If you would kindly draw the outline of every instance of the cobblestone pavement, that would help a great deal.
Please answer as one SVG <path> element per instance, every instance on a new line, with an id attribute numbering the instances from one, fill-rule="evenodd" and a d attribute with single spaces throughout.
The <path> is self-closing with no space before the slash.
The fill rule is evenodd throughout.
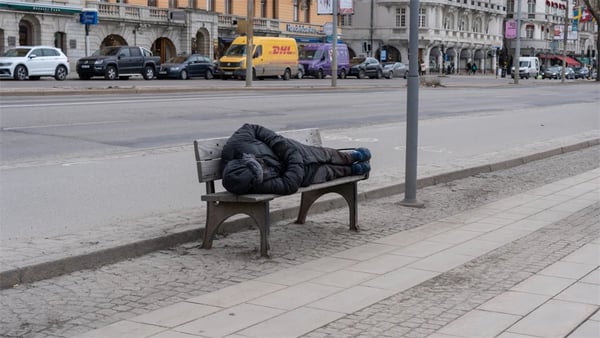
<path id="1" fill-rule="evenodd" d="M 402 208 L 397 203 L 403 198 L 399 195 L 361 203 L 359 216 L 362 232 L 354 233 L 347 230 L 347 210 L 343 209 L 309 216 L 307 224 L 300 226 L 287 221 L 278 223 L 271 231 L 272 259 L 260 259 L 258 253 L 258 231 L 241 232 L 216 240 L 212 250 L 200 250 L 197 243 L 190 243 L 94 270 L 89 270 L 0 291 L 0 337 L 69 337 L 178 302 L 363 244 L 369 241 L 422 225 L 483 204 L 596 168 L 600 165 L 600 147 L 596 146 L 534 162 L 507 170 L 488 173 L 419 190 L 418 197 L 427 204 L 425 209 Z M 310 333 L 308 337 L 422 337 L 442 326 L 597 237 L 600 233 L 598 221 L 600 203 L 596 204 L 562 221 L 547 227 L 433 279 Z"/>

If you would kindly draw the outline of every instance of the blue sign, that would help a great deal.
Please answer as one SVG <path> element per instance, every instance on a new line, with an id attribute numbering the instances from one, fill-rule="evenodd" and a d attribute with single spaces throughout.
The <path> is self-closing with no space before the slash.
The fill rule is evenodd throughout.
<path id="1" fill-rule="evenodd" d="M 98 24 L 98 12 L 96 11 L 82 11 L 80 14 L 80 23 L 83 24 Z"/>

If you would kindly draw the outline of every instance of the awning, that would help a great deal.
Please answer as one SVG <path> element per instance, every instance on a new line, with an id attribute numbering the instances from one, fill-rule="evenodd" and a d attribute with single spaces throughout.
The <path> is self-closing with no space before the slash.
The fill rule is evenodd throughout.
<path id="1" fill-rule="evenodd" d="M 552 59 L 563 60 L 563 56 L 562 55 L 552 54 L 541 54 L 540 53 L 539 58 L 544 59 Z M 566 58 L 566 62 L 568 66 L 577 66 L 575 67 L 581 66 L 581 63 L 577 60 L 571 57 L 567 56 Z"/>
<path id="2" fill-rule="evenodd" d="M 566 58 L 566 62 L 567 66 L 573 66 L 577 67 L 581 66 L 581 63 L 575 59 L 568 56 Z M 558 59 L 562 61 L 563 60 L 563 56 L 557 56 L 557 60 Z"/>
<path id="3" fill-rule="evenodd" d="M 26 2 L 12 1 L 0 0 L 0 8 L 6 8 L 14 10 L 28 11 L 37 12 L 47 13 L 66 14 L 78 14 L 82 12 L 82 8 L 70 7 L 60 5 L 40 3 L 32 3 Z"/>

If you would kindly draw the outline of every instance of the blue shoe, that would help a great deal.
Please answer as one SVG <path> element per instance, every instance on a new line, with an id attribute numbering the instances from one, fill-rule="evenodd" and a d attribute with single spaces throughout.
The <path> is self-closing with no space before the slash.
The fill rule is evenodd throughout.
<path id="1" fill-rule="evenodd" d="M 371 157 L 371 153 L 370 153 L 369 149 L 360 147 L 352 151 L 352 158 L 354 162 L 360 162 L 369 161 Z"/>
<path id="2" fill-rule="evenodd" d="M 371 169 L 369 162 L 359 162 L 352 164 L 351 169 L 352 175 L 363 175 L 369 173 Z"/>

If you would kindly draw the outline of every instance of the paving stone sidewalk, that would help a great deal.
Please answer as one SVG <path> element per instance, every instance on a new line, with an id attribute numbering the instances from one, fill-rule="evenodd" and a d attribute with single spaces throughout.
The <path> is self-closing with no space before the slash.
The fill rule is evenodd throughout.
<path id="1" fill-rule="evenodd" d="M 317 215 L 310 215 L 306 225 L 298 226 L 288 221 L 277 224 L 271 232 L 272 259 L 259 259 L 258 254 L 258 234 L 256 230 L 232 234 L 215 242 L 213 250 L 201 250 L 195 242 L 95 270 L 85 271 L 0 291 L 0 335 L 10 337 L 69 337 L 172 304 L 339 252 L 404 230 L 411 229 L 466 210 L 598 167 L 600 158 L 598 146 L 523 165 L 507 170 L 477 175 L 473 177 L 419 190 L 418 197 L 426 203 L 426 209 L 410 209 L 397 206 L 403 196 L 394 196 L 362 203 L 359 208 L 360 233 L 348 232 L 346 223 L 347 210 L 336 210 Z M 561 225 L 531 234 L 531 239 L 545 244 L 531 247 L 524 238 L 457 269 L 463 269 L 469 278 L 456 278 L 458 272 L 453 270 L 432 281 L 392 297 L 313 332 L 308 336 L 357 337 L 381 336 L 370 321 L 399 334 L 419 337 L 435 331 L 443 322 L 435 322 L 441 318 L 450 321 L 523 279 L 535 271 L 584 245 L 597 231 L 598 203 L 592 208 L 574 216 L 564 222 L 579 224 L 568 232 Z M 449 301 L 440 314 L 436 304 L 440 303 L 440 295 Z M 498 276 L 481 273 L 496 268 L 501 272 Z M 457 288 L 441 288 L 438 295 L 435 288 L 449 284 Z M 395 319 L 394 312 L 404 320 Z M 539 257 L 535 248 L 542 250 Z M 524 260 L 532 255 L 536 259 Z"/>

